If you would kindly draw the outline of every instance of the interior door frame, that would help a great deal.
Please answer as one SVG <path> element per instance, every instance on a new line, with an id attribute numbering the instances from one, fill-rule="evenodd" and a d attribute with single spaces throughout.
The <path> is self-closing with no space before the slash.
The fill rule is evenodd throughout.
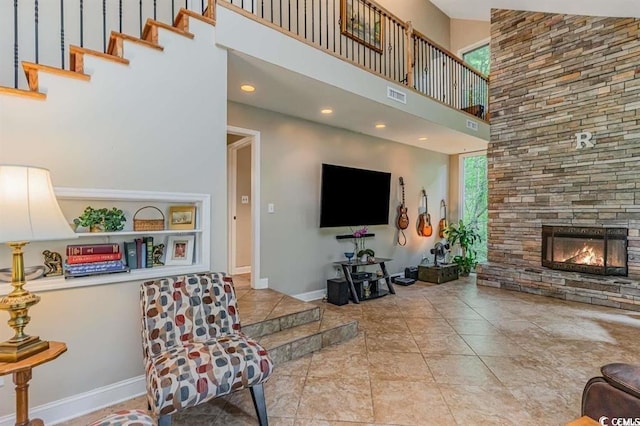
<path id="1" fill-rule="evenodd" d="M 252 233 L 251 252 L 251 287 L 255 289 L 268 288 L 268 278 L 262 278 L 260 274 L 260 225 L 261 221 L 260 214 L 260 131 L 232 126 L 227 126 L 227 132 L 235 135 L 244 136 L 242 139 L 227 146 L 228 209 L 228 267 L 231 272 L 235 266 L 235 222 L 232 217 L 235 212 L 236 186 L 235 172 L 236 168 L 236 151 L 241 147 L 251 144 L 251 194 L 252 198 L 251 207 Z"/>

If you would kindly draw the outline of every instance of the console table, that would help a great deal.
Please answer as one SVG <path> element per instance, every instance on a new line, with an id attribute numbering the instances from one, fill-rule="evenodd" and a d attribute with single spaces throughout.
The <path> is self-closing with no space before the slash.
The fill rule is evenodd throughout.
<path id="1" fill-rule="evenodd" d="M 334 262 L 335 265 L 340 265 L 349 286 L 350 293 L 354 303 L 360 303 L 361 300 L 367 300 L 385 296 L 390 293 L 395 295 L 395 290 L 391 282 L 391 279 L 384 263 L 393 260 L 386 258 L 376 258 L 375 261 L 367 262 L 362 262 L 358 260 Z M 373 266 L 371 265 L 379 265 L 382 272 L 382 276 L 372 275 L 374 276 L 363 278 L 354 278 L 353 274 L 357 273 L 359 267 Z M 356 286 L 361 287 L 364 282 L 369 282 L 372 287 L 370 295 L 364 297 L 360 297 L 359 293 L 356 289 Z M 385 280 L 388 290 L 379 288 L 379 281 Z"/>
<path id="2" fill-rule="evenodd" d="M 32 369 L 37 366 L 55 359 L 67 350 L 66 344 L 59 342 L 49 342 L 49 349 L 40 352 L 22 360 L 15 362 L 8 362 L 0 363 L 0 376 L 9 374 L 13 374 L 13 380 L 15 385 L 16 401 L 16 426 L 44 426 L 43 420 L 37 419 L 29 420 L 28 413 L 28 383 L 32 377 Z"/>

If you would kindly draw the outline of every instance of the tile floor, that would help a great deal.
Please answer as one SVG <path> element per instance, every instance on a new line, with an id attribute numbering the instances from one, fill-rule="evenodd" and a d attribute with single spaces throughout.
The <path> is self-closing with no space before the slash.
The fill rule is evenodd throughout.
<path id="1" fill-rule="evenodd" d="M 396 286 L 397 294 L 359 304 L 336 306 L 318 301 L 325 314 L 359 320 L 359 335 L 353 340 L 278 366 L 265 386 L 270 425 L 562 425 L 579 416 L 581 391 L 588 378 L 598 374 L 601 365 L 611 362 L 640 362 L 636 347 L 640 328 L 640 313 L 558 300 L 503 290 L 476 286 L 473 277 L 436 286 L 420 282 L 408 287 Z M 257 425 L 249 391 L 241 391 L 174 415 L 174 425 Z M 146 408 L 145 397 L 139 397 L 63 424 L 69 426 L 83 425 L 119 408 Z M 245 280 L 237 279 L 238 295 L 251 294 Z"/>

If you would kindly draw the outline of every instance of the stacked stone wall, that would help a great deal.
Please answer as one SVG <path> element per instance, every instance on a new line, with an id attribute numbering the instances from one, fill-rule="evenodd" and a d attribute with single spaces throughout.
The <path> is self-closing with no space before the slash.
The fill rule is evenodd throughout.
<path id="1" fill-rule="evenodd" d="M 491 138 L 488 150 L 489 200 L 488 262 L 478 267 L 478 283 L 585 302 L 640 310 L 640 20 L 551 14 L 493 9 L 492 20 L 490 97 Z M 629 278 L 625 279 L 552 271 L 541 266 L 541 226 L 550 225 L 629 227 Z M 577 149 L 576 133 L 591 132 L 593 145 Z"/>

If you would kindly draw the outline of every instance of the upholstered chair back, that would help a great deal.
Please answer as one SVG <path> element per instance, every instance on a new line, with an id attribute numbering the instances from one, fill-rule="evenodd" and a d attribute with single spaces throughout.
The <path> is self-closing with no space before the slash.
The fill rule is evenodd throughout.
<path id="1" fill-rule="evenodd" d="M 141 287 L 142 329 L 142 338 L 145 357 L 150 358 L 168 351 L 173 347 L 186 345 L 192 342 L 203 342 L 226 335 L 234 334 L 240 331 L 236 298 L 231 279 L 224 273 L 206 273 L 180 276 L 145 282 Z"/>

